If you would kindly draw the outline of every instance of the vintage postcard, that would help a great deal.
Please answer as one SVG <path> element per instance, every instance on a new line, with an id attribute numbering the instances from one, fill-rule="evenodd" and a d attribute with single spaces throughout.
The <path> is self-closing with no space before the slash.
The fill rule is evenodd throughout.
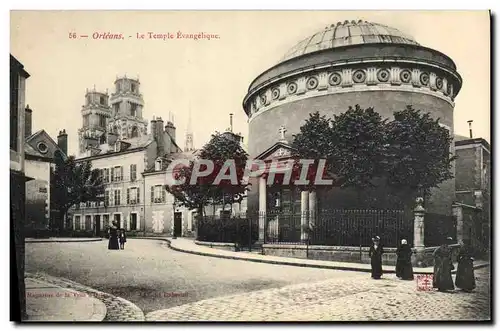
<path id="1" fill-rule="evenodd" d="M 11 289 L 11 316 L 11 320 L 27 322 L 154 322 L 431 321 L 491 321 L 491 276 L 490 11 L 21 11 L 10 12 L 10 163 Z"/>

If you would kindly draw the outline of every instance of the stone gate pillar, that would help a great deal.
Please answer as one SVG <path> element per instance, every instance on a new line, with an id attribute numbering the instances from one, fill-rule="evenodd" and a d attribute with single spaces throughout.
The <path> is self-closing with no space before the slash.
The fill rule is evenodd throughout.
<path id="1" fill-rule="evenodd" d="M 415 200 L 417 205 L 414 210 L 414 247 L 416 251 L 416 262 L 417 266 L 422 266 L 424 259 L 424 252 L 425 248 L 424 241 L 424 225 L 425 209 L 422 204 L 423 204 L 423 198 L 420 197 Z"/>
<path id="2" fill-rule="evenodd" d="M 318 217 L 317 202 L 317 193 L 314 189 L 313 191 L 309 192 L 309 224 L 313 229 L 316 224 L 316 221 Z"/>
<path id="3" fill-rule="evenodd" d="M 259 177 L 259 242 L 264 242 L 265 236 L 266 209 L 267 205 L 267 187 L 266 178 L 264 177 Z"/>
<path id="4" fill-rule="evenodd" d="M 306 230 L 307 225 L 308 227 L 309 217 L 309 193 L 306 189 L 305 191 L 301 191 L 301 241 L 305 242 L 308 238 L 308 233 Z"/>
<path id="5" fill-rule="evenodd" d="M 462 206 L 457 204 L 453 204 L 452 207 L 452 213 L 456 220 L 457 239 L 457 243 L 462 243 L 464 239 L 464 227 L 463 212 L 463 208 Z"/>

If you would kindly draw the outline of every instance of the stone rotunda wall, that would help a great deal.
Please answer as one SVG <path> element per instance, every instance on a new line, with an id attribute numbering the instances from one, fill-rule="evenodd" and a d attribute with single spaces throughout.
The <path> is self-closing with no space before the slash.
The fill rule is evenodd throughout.
<path id="1" fill-rule="evenodd" d="M 249 118 L 249 136 L 248 145 L 250 157 L 255 157 L 273 145 L 278 139 L 277 129 L 284 124 L 289 140 L 300 131 L 300 127 L 311 113 L 318 111 L 323 115 L 332 116 L 346 111 L 348 107 L 358 104 L 363 108 L 372 107 L 385 118 L 393 119 L 393 112 L 405 109 L 407 105 L 428 112 L 453 134 L 453 118 L 454 100 L 462 85 L 462 81 L 452 60 L 440 52 L 421 46 L 415 41 L 395 29 L 367 22 L 358 21 L 341 23 L 327 27 L 323 33 L 319 32 L 303 40 L 285 55 L 285 60 L 264 72 L 253 81 L 243 102 L 243 107 Z M 455 193 L 454 180 L 449 180 L 435 189 L 427 207 L 430 212 L 450 215 Z M 256 186 L 249 195 L 249 209 L 256 206 Z M 357 31 L 359 35 L 349 35 Z M 379 32 L 386 34 L 375 35 Z"/>

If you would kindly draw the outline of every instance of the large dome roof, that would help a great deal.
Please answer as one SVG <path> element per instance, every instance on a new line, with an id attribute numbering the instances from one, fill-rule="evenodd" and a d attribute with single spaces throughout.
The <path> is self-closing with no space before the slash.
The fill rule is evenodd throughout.
<path id="1" fill-rule="evenodd" d="M 306 54 L 326 49 L 330 49 L 344 46 L 353 45 L 377 43 L 410 44 L 415 45 L 419 45 L 413 38 L 394 28 L 380 24 L 360 20 L 358 21 L 346 21 L 331 25 L 301 41 L 288 51 L 282 60 L 283 61 Z"/>

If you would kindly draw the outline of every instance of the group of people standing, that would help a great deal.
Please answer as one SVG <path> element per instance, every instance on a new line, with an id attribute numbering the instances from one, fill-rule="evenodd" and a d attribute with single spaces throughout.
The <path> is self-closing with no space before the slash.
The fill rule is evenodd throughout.
<path id="1" fill-rule="evenodd" d="M 110 250 L 123 250 L 126 240 L 126 233 L 125 229 L 121 228 L 118 228 L 118 225 L 116 221 L 112 221 L 112 225 L 108 230 L 109 239 L 108 248 Z"/>
<path id="2" fill-rule="evenodd" d="M 472 291 L 475 287 L 475 279 L 473 265 L 473 251 L 468 240 L 464 240 L 460 248 L 458 255 L 458 265 L 454 287 L 452 276 L 452 271 L 454 267 L 452 259 L 452 251 L 449 245 L 453 239 L 448 236 L 447 242 L 439 247 L 433 254 L 435 260 L 433 278 L 433 287 L 441 291 L 447 291 L 452 290 L 456 287 L 465 291 Z M 414 278 L 411 257 L 413 253 L 412 249 L 404 238 L 397 249 L 396 276 L 402 280 L 413 280 Z M 371 277 L 374 279 L 380 279 L 382 275 L 382 258 L 384 251 L 380 241 L 380 237 L 377 236 L 372 239 L 372 244 L 369 250 L 369 256 L 371 260 Z"/>

